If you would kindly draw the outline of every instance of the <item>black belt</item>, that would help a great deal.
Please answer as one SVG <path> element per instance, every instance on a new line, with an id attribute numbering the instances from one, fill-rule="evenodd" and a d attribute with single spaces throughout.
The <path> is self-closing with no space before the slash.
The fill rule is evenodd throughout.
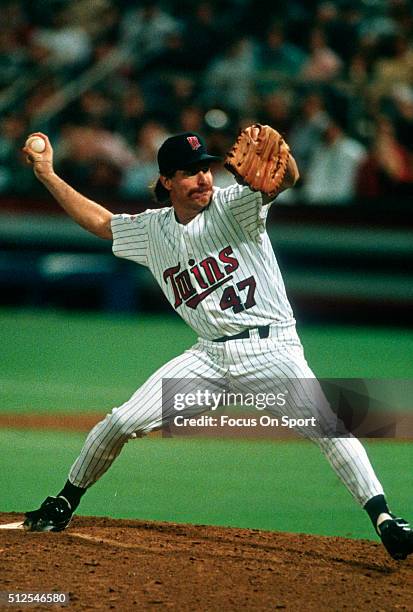
<path id="1" fill-rule="evenodd" d="M 225 342 L 230 340 L 245 339 L 250 338 L 251 334 L 250 332 L 256 329 L 261 339 L 268 338 L 270 333 L 270 325 L 261 326 L 251 329 L 247 329 L 242 332 L 232 336 L 224 336 L 213 340 L 213 342 Z"/>

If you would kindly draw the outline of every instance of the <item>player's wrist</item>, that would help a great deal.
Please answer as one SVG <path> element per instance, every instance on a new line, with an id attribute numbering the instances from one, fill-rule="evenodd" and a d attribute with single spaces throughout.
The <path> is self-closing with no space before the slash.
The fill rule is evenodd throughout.
<path id="1" fill-rule="evenodd" d="M 34 172 L 36 176 L 41 182 L 45 182 L 55 175 L 55 174 L 52 162 L 48 161 L 35 161 L 33 165 Z"/>

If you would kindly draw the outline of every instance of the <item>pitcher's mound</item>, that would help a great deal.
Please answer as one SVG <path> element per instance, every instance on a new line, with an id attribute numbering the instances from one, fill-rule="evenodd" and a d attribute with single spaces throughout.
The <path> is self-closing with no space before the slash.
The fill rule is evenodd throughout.
<path id="1" fill-rule="evenodd" d="M 0 530 L 0 589 L 3 599 L 8 592 L 58 592 L 70 594 L 70 610 L 140 610 L 214 611 L 267 610 L 413 610 L 413 558 L 403 562 L 396 562 L 389 558 L 380 543 L 360 540 L 219 527 L 186 525 L 90 517 L 76 517 L 68 530 L 60 533 L 29 533 L 19 529 Z M 22 514 L 0 514 L 0 524 L 19 523 Z M 38 603 L 33 609 L 50 610 L 57 607 Z"/>

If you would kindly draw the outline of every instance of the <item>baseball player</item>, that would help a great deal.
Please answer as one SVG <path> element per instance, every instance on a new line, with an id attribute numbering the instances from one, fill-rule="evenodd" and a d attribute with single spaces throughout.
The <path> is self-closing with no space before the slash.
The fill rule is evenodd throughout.
<path id="1" fill-rule="evenodd" d="M 305 359 L 280 271 L 266 229 L 266 219 L 270 205 L 280 192 L 294 185 L 300 174 L 286 143 L 270 144 L 263 149 L 272 152 L 277 148 L 285 153 L 285 163 L 276 161 L 276 170 L 261 172 L 256 162 L 236 163 L 237 173 L 248 185 L 236 183 L 226 189 L 214 188 L 210 166 L 217 158 L 208 154 L 203 139 L 196 133 L 182 133 L 167 139 L 158 151 L 159 177 L 155 190 L 158 201 L 166 206 L 134 215 L 115 214 L 77 192 L 54 173 L 53 151 L 46 134 L 35 133 L 45 141 L 45 151 L 37 154 L 26 145 L 23 149 L 35 174 L 61 206 L 78 224 L 99 237 L 113 241 L 113 254 L 149 268 L 174 309 L 199 336 L 196 344 L 160 368 L 124 404 L 115 408 L 91 430 L 62 490 L 54 497 L 47 497 L 39 509 L 25 513 L 24 527 L 30 531 L 61 531 L 67 527 L 84 494 L 109 468 L 127 441 L 169 423 L 176 415 L 171 404 L 162 397 L 162 381 L 167 380 L 190 380 L 195 378 L 206 386 L 213 380 L 224 379 L 237 390 L 245 389 L 256 380 L 264 391 L 271 389 L 274 381 L 289 380 L 290 392 L 281 412 L 292 418 L 317 417 L 318 428 L 303 427 L 299 432 L 316 443 L 352 496 L 367 512 L 388 553 L 395 559 L 404 559 L 413 552 L 413 532 L 406 521 L 395 517 L 390 511 L 381 485 L 360 442 L 351 435 L 341 437 L 332 435 L 328 419 L 323 418 L 326 401 L 314 376 Z M 279 185 L 264 192 L 264 187 L 252 190 L 251 167 L 256 164 L 256 176 L 278 175 Z M 246 151 L 254 150 L 260 159 L 263 147 L 254 148 L 260 137 L 262 126 L 251 126 L 242 133 L 249 141 Z M 189 407 L 180 414 L 194 414 L 197 408 Z M 313 381 L 310 393 L 303 381 Z M 279 415 L 279 410 L 276 406 L 268 409 Z"/>

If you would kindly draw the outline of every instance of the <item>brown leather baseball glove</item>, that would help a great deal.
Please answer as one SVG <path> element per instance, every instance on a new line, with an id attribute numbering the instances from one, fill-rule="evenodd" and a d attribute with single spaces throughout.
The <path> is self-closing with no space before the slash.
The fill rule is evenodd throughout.
<path id="1" fill-rule="evenodd" d="M 234 174 L 238 182 L 248 185 L 252 190 L 261 192 L 270 196 L 275 196 L 278 192 L 286 174 L 289 158 L 289 147 L 279 132 L 267 125 L 254 124 L 241 132 L 233 146 L 226 156 L 225 161 L 225 167 Z"/>

